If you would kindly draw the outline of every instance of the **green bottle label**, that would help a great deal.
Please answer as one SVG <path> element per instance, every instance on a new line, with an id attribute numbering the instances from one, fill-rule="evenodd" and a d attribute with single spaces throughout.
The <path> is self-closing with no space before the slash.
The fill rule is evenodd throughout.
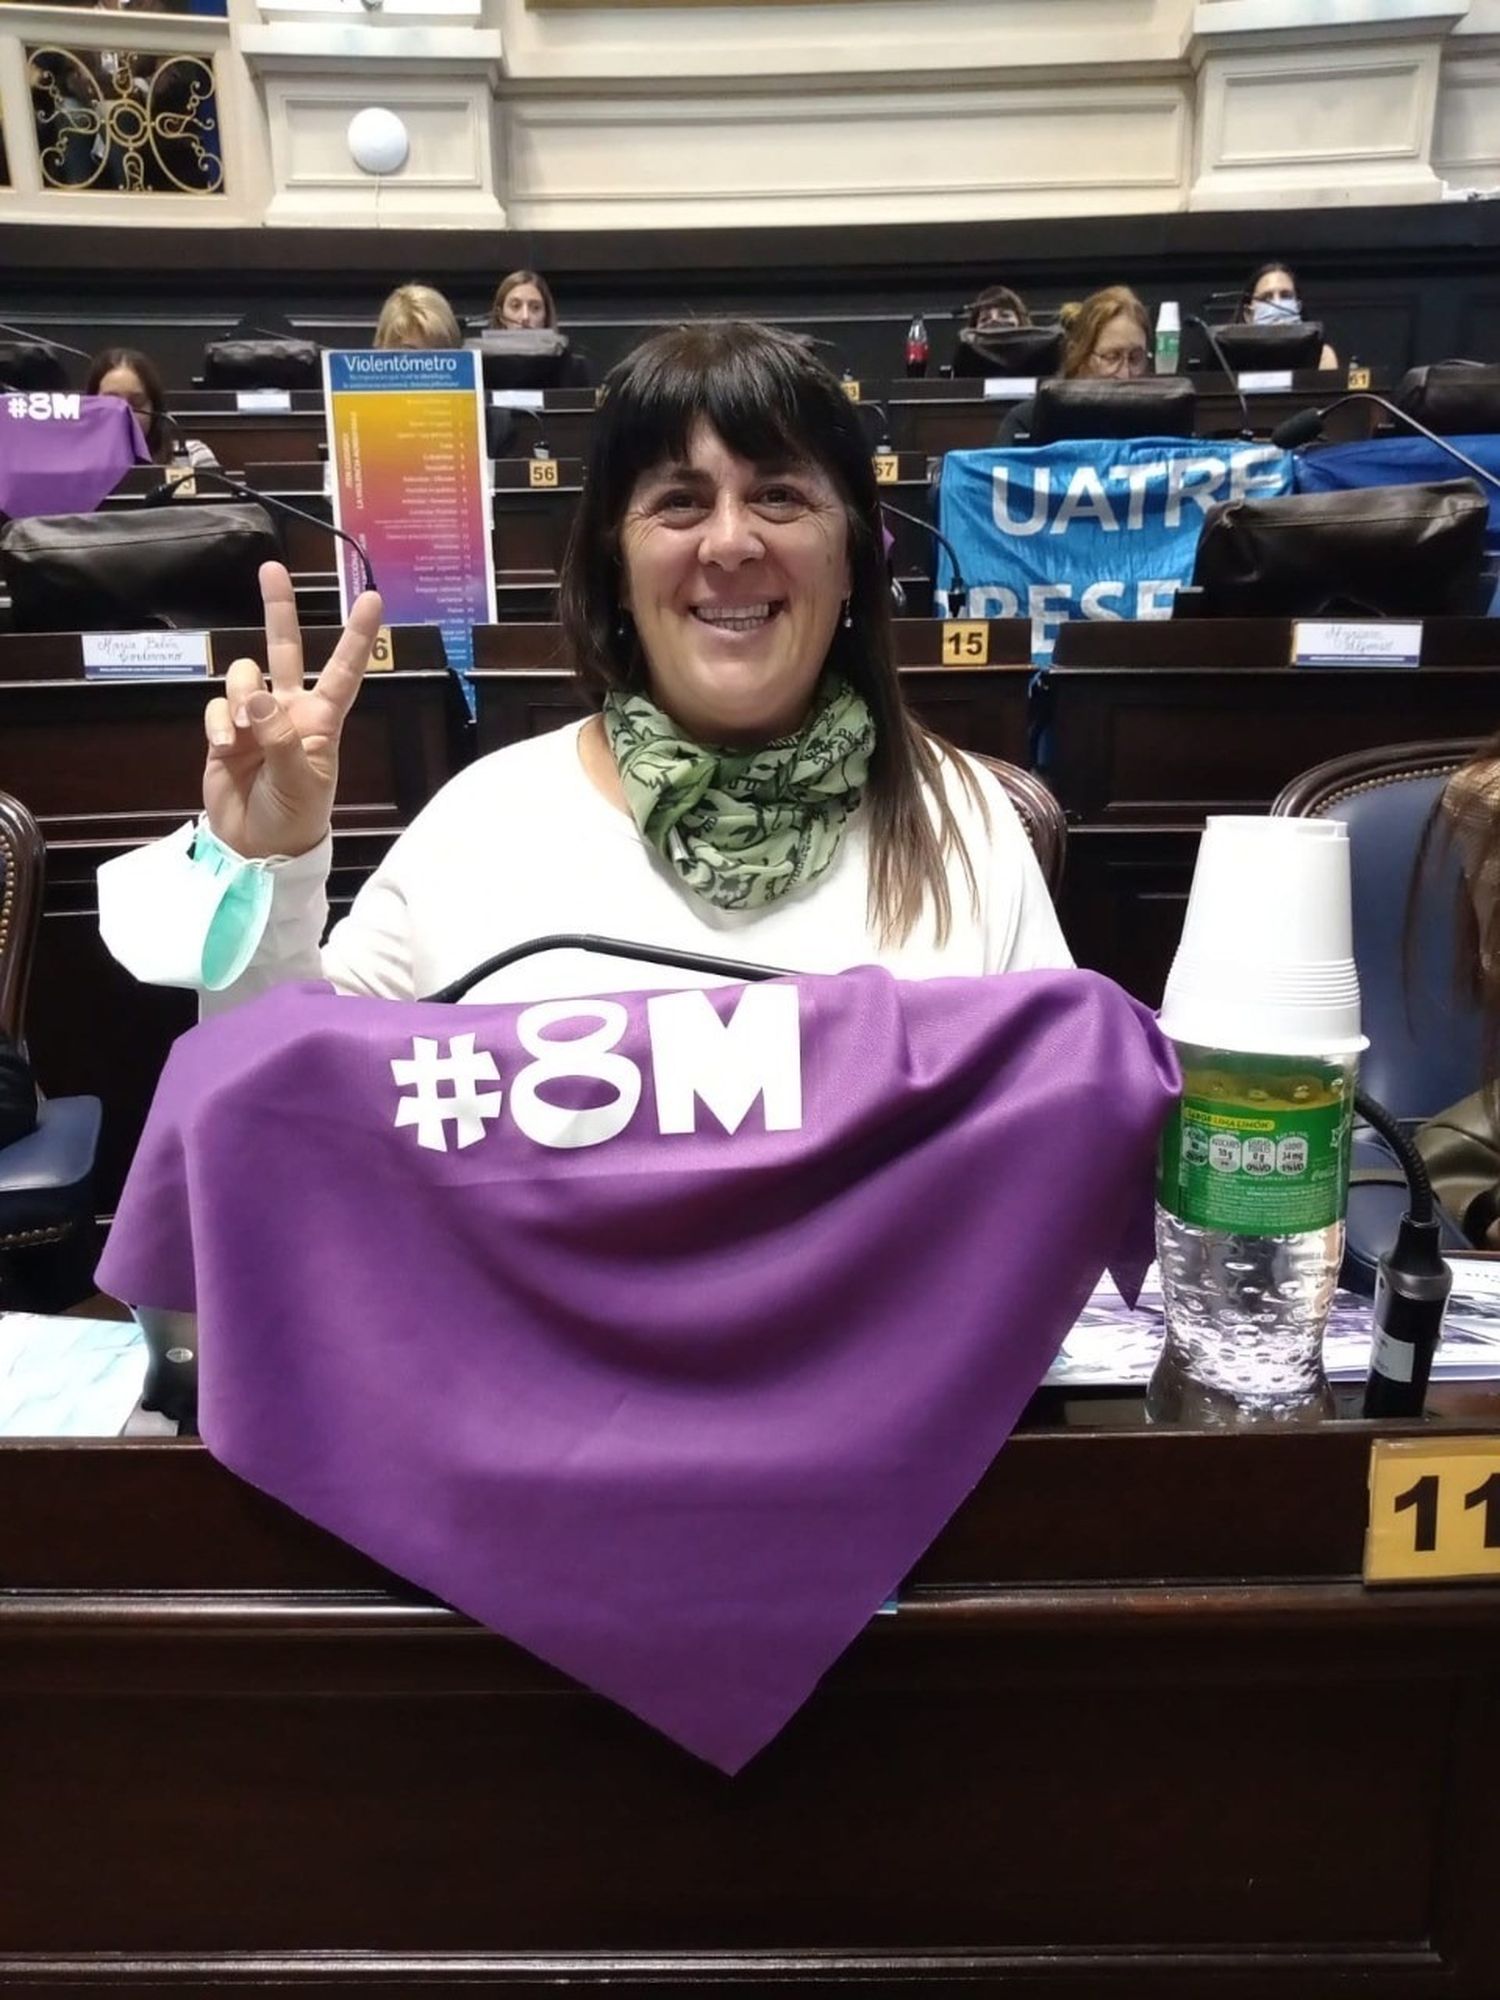
<path id="1" fill-rule="evenodd" d="M 1282 1235 L 1324 1228 L 1342 1219 L 1346 1208 L 1355 1081 L 1353 1065 L 1182 1049 L 1185 1094 L 1162 1135 L 1157 1199 L 1163 1209 L 1190 1225 L 1245 1235 Z"/>

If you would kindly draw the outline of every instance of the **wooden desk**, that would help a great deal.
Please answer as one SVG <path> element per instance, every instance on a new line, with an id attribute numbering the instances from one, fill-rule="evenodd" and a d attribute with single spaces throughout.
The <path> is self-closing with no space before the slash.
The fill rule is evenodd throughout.
<path id="1" fill-rule="evenodd" d="M 1076 952 L 1151 1003 L 1157 1002 L 1180 932 L 1201 827 L 1210 812 L 1262 812 L 1291 777 L 1328 758 L 1379 744 L 1487 735 L 1500 724 L 1500 620 L 1430 619 L 1425 624 L 1423 664 L 1417 671 L 1291 668 L 1291 623 L 1277 619 L 1064 624 L 1041 694 L 1052 750 L 1047 777 L 1070 817 L 1069 864 L 1063 903 L 1065 925 Z"/>
<path id="2" fill-rule="evenodd" d="M 987 628 L 989 664 L 973 670 L 943 665 L 943 622 L 920 618 L 895 621 L 897 659 L 904 694 L 926 724 L 960 746 L 1025 765 L 1028 757 L 1027 721 L 1031 631 L 1026 620 L 991 621 Z M 566 659 L 560 630 L 556 625 L 520 622 L 475 629 L 476 748 L 479 755 L 549 730 L 586 712 L 588 705 L 577 688 Z"/>
<path id="3" fill-rule="evenodd" d="M 889 408 L 892 439 L 898 448 L 937 456 L 949 450 L 983 449 L 994 445 L 1001 422 L 1022 397 L 987 399 L 982 378 L 925 378 L 862 386 L 867 396 L 878 397 Z M 1322 406 L 1343 393 L 1343 377 L 1335 371 L 1306 371 L 1295 376 L 1292 390 L 1247 393 L 1251 427 L 1258 436 L 1268 436 L 1278 423 L 1299 410 Z M 1205 438 L 1241 436 L 1245 420 L 1239 401 L 1221 374 L 1195 371 L 1189 374 L 1198 394 L 1196 433 Z M 1372 406 L 1349 406 L 1330 419 L 1328 435 L 1342 440 L 1369 434 L 1374 418 Z"/>
<path id="4" fill-rule="evenodd" d="M 327 438 L 321 391 L 290 391 L 292 409 L 284 414 L 237 410 L 234 392 L 197 390 L 173 398 L 173 412 L 187 433 L 207 444 L 227 471 L 269 461 L 313 463 L 327 460 Z M 539 426 L 528 415 L 517 412 L 517 439 L 526 446 L 539 437 L 555 456 L 576 458 L 586 455 L 596 405 L 594 389 L 545 390 Z"/>
<path id="5" fill-rule="evenodd" d="M 1165 2000 L 1492 2000 L 1500 1957 L 1500 1588 L 1364 1590 L 1359 1580 L 1370 1426 L 1349 1423 L 1282 1435 L 1146 1431 L 1133 1405 L 1112 1414 L 1120 1428 L 1044 1428 L 1017 1435 L 912 1576 L 896 1615 L 876 1617 L 780 1738 L 734 1781 L 717 1775 L 613 1707 L 410 1589 L 178 1442 L 0 1443 L 0 1711 L 4 1716 L 0 1978 L 10 1996 L 93 1990 L 159 1996 L 262 1981 L 290 1994 L 614 1991 L 661 1993 L 720 1984 L 757 1995 L 906 1993 Z M 1469 1428 L 1496 1428 L 1493 1401 Z"/>
<path id="6" fill-rule="evenodd" d="M 38 818 L 48 845 L 47 884 L 28 1015 L 28 1036 L 38 1075 L 51 1095 L 89 1092 L 105 1104 L 97 1193 L 102 1210 L 112 1209 L 169 1043 L 196 1015 L 192 996 L 137 985 L 107 954 L 98 933 L 95 875 L 101 862 L 174 829 L 201 811 L 202 711 L 211 689 L 202 679 L 103 683 L 82 678 L 80 638 L 69 634 L 0 637 L 0 787 L 20 797 Z M 398 627 L 394 637 L 400 671 L 370 675 L 343 736 L 331 899 L 343 905 L 455 764 L 462 733 L 457 692 L 432 629 Z M 264 637 L 254 630 L 214 633 L 214 658 L 220 670 L 238 655 L 264 660 Z M 338 635 L 326 626 L 305 633 L 308 663 L 320 666 Z"/>

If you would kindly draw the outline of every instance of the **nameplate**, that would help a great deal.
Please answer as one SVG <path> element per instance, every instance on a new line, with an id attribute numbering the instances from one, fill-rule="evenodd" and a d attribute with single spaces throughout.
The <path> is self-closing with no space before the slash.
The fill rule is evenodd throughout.
<path id="1" fill-rule="evenodd" d="M 999 376 L 984 379 L 983 394 L 986 401 L 1020 401 L 1035 394 L 1039 379 L 1034 376 Z"/>
<path id="2" fill-rule="evenodd" d="M 490 399 L 491 407 L 541 411 L 545 408 L 545 392 L 540 389 L 491 390 Z"/>
<path id="3" fill-rule="evenodd" d="M 211 640 L 207 632 L 150 631 L 133 633 L 91 633 L 79 635 L 86 678 L 116 680 L 171 678 L 203 678 L 211 671 Z"/>
<path id="4" fill-rule="evenodd" d="M 1444 1439 L 1379 1439 L 1372 1444 L 1368 1478 L 1370 1501 L 1363 1570 L 1366 1584 L 1458 1581 L 1500 1577 L 1500 1437 L 1464 1437 Z"/>
<path id="5" fill-rule="evenodd" d="M 1414 668 L 1420 664 L 1423 628 L 1421 622 L 1361 621 L 1298 621 L 1293 626 L 1292 664 L 1302 666 L 1352 666 Z"/>
<path id="6" fill-rule="evenodd" d="M 235 392 L 235 406 L 238 413 L 248 414 L 290 413 L 292 409 L 291 393 L 287 390 L 275 388 L 258 388 Z"/>
<path id="7" fill-rule="evenodd" d="M 1288 369 L 1267 371 L 1244 371 L 1239 373 L 1237 380 L 1240 391 L 1245 393 L 1290 391 L 1294 386 L 1294 373 Z"/>

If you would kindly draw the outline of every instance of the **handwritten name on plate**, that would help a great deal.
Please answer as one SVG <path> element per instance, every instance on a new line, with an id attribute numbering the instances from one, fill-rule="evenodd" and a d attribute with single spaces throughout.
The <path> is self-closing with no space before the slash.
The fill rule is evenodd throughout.
<path id="1" fill-rule="evenodd" d="M 1420 664 L 1423 628 L 1420 622 L 1371 621 L 1303 621 L 1293 624 L 1292 664 L 1308 666 L 1358 665 L 1411 668 Z"/>
<path id="2" fill-rule="evenodd" d="M 207 632 L 149 631 L 130 633 L 91 633 L 80 635 L 85 677 L 97 679 L 177 678 L 204 678 L 211 670 L 211 641 Z"/>

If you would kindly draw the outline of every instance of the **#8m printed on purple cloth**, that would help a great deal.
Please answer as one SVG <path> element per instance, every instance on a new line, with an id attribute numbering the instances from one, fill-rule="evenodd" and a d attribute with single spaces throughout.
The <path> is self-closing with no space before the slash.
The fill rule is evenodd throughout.
<path id="1" fill-rule="evenodd" d="M 1150 1263 L 1152 1174 L 1158 1131 L 1179 1087 L 1175 1061 L 1148 1011 L 1100 976 L 1075 970 L 908 983 L 868 969 L 763 984 L 503 1006 L 385 1002 L 290 986 L 197 1027 L 174 1045 L 112 1231 L 100 1282 L 131 1304 L 198 1312 L 202 1438 L 229 1469 L 732 1773 L 775 1735 L 925 1550 L 992 1461 L 1105 1268 L 1129 1295 Z M 266 1191 L 247 1230 L 245 1189 Z"/>

